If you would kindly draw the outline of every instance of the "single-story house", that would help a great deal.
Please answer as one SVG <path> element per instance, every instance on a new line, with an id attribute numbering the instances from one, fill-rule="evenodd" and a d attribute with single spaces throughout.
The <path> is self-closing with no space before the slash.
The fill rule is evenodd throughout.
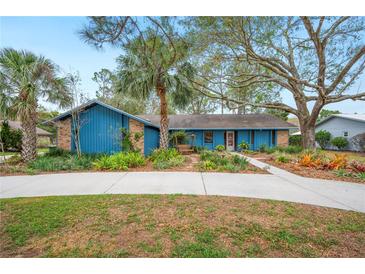
<path id="1" fill-rule="evenodd" d="M 51 144 L 52 142 L 52 138 L 53 134 L 43 129 L 36 127 L 37 141 L 37 146 L 46 146 Z M 7 120 L 8 123 L 10 128 L 16 130 L 22 130 L 20 121 L 15 121 Z M 0 121 L 1 125 L 3 121 Z"/>
<path id="2" fill-rule="evenodd" d="M 212 150 L 218 145 L 223 145 L 229 150 L 237 150 L 239 145 L 243 140 L 247 142 L 253 150 L 258 150 L 262 145 L 271 146 L 288 146 L 289 129 L 295 126 L 276 117 L 266 114 L 248 114 L 244 115 L 232 114 L 206 114 L 202 115 L 169 115 L 169 132 L 182 130 L 188 133 L 189 142 L 192 146 L 205 147 Z M 92 100 L 80 107 L 80 141 L 81 151 L 85 153 L 113 153 L 121 150 L 121 141 L 123 137 L 121 128 L 128 130 L 132 136 L 137 133 L 143 137 L 138 140 L 132 140 L 136 148 L 146 155 L 148 155 L 159 146 L 159 115 L 133 115 L 96 100 Z M 72 126 L 72 111 L 68 111 L 50 120 L 57 125 L 57 146 L 71 151 L 75 150 Z"/>
<path id="3" fill-rule="evenodd" d="M 347 138 L 349 142 L 349 144 L 346 150 L 359 151 L 365 151 L 365 114 L 334 114 L 324 119 L 317 123 L 315 131 L 325 130 L 331 133 L 332 138 L 341 136 Z M 337 149 L 334 147 L 329 145 L 328 149 Z"/>

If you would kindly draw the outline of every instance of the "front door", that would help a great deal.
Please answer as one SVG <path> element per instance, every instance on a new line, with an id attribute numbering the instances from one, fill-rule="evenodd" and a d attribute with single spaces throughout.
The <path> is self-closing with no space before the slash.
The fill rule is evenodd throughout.
<path id="1" fill-rule="evenodd" d="M 235 144 L 234 131 L 227 131 L 226 134 L 226 147 L 228 151 L 234 151 L 235 149 Z"/>

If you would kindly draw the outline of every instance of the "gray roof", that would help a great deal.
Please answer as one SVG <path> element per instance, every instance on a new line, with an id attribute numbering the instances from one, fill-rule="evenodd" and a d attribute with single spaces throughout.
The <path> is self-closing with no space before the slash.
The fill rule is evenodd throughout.
<path id="1" fill-rule="evenodd" d="M 317 123 L 316 125 L 322 124 L 324 122 L 328 120 L 336 117 L 346 119 L 352 120 L 356 121 L 365 122 L 365 114 L 334 114 L 330 116 L 325 118 Z"/>
<path id="2" fill-rule="evenodd" d="M 9 123 L 10 128 L 15 129 L 22 129 L 21 126 L 21 122 L 19 121 L 12 121 L 8 120 L 8 125 Z M 52 133 L 51 133 L 47 131 L 37 127 L 36 130 L 36 134 L 40 136 L 52 136 Z M 2 124 L 2 121 L 1 122 Z"/>
<path id="3" fill-rule="evenodd" d="M 46 124 L 67 118 L 67 117 L 72 115 L 72 111 L 79 109 L 82 111 L 95 105 L 99 105 L 104 107 L 121 114 L 125 115 L 138 121 L 151 126 L 155 126 L 149 121 L 143 119 L 137 116 L 133 115 L 102 102 L 96 99 L 93 99 L 75 108 L 65 112 L 49 120 L 44 122 L 44 124 Z"/>
<path id="4" fill-rule="evenodd" d="M 271 115 L 265 114 L 202 114 L 200 115 L 169 115 L 169 128 L 172 129 L 274 129 L 281 128 L 283 129 L 296 128 L 296 126 Z M 160 119 L 160 115 L 137 115 L 141 118 L 149 121 L 153 124 L 159 126 Z"/>

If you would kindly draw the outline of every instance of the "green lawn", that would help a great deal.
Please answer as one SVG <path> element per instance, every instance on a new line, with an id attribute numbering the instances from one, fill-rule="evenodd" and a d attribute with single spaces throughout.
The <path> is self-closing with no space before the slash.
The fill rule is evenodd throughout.
<path id="1" fill-rule="evenodd" d="M 0 230 L 1 245 L 0 250 L 0 257 L 20 256 L 25 257 L 365 257 L 365 214 L 284 202 L 244 198 L 177 195 L 95 195 L 93 196 L 76 196 L 6 199 L 0 200 L 1 219 Z"/>
<path id="2" fill-rule="evenodd" d="M 15 155 L 20 153 L 18 152 L 0 152 L 0 156 L 9 155 Z M 37 148 L 37 153 L 41 153 L 39 152 L 45 153 L 49 151 L 49 148 Z"/>
<path id="3" fill-rule="evenodd" d="M 0 152 L 0 156 L 4 156 L 13 155 L 17 154 L 17 152 Z"/>

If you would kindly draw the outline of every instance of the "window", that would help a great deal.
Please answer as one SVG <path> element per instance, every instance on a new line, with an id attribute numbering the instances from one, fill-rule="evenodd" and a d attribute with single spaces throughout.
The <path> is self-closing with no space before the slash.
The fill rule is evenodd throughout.
<path id="1" fill-rule="evenodd" d="M 211 131 L 207 131 L 205 132 L 204 133 L 204 143 L 209 144 L 213 143 L 213 132 Z"/>
<path id="2" fill-rule="evenodd" d="M 348 131 L 344 131 L 343 134 L 344 137 L 348 137 Z"/>
<path id="3" fill-rule="evenodd" d="M 275 142 L 275 130 L 272 130 L 271 133 L 271 142 L 274 146 Z"/>
<path id="4" fill-rule="evenodd" d="M 255 133 L 252 129 L 251 133 L 251 137 L 250 141 L 253 146 L 254 143 Z"/>

